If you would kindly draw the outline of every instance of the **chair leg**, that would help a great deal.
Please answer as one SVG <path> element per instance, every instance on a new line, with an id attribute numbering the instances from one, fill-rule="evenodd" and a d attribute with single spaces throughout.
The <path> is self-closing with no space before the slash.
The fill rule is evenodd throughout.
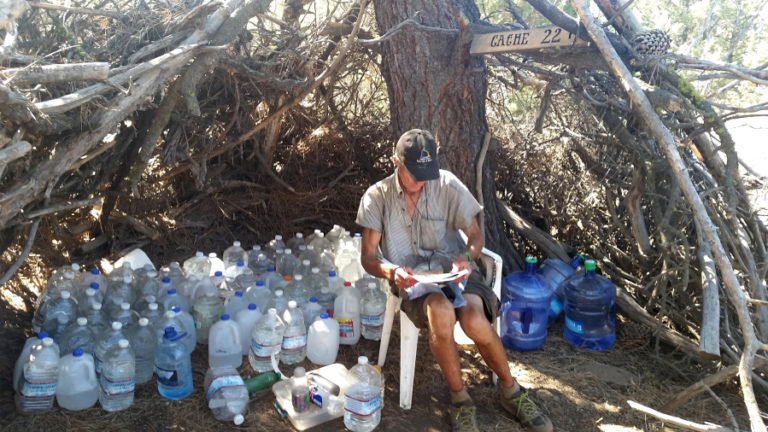
<path id="1" fill-rule="evenodd" d="M 378 365 L 383 367 L 385 363 L 394 317 L 395 312 L 400 308 L 401 298 L 393 295 L 389 295 L 387 301 L 385 316 L 385 320 L 383 325 L 378 360 Z"/>
<path id="2" fill-rule="evenodd" d="M 419 333 L 419 330 L 406 315 L 405 313 L 400 313 L 401 348 L 400 371 L 400 406 L 404 409 L 411 409 L 416 357 Z"/>

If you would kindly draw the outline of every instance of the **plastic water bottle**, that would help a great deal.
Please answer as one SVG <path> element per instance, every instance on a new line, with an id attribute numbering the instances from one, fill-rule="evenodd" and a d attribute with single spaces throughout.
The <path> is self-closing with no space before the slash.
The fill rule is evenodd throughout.
<path id="1" fill-rule="evenodd" d="M 284 249 L 286 248 L 286 244 L 283 240 L 283 235 L 277 234 L 267 245 L 266 250 L 268 257 L 275 261 L 275 254 L 277 250 Z"/>
<path id="2" fill-rule="evenodd" d="M 92 331 L 94 335 L 94 340 L 105 330 L 109 327 L 109 323 L 102 311 L 102 304 L 96 303 L 91 305 L 91 309 L 83 316 L 88 319 L 88 324 Z"/>
<path id="3" fill-rule="evenodd" d="M 362 337 L 371 340 L 380 340 L 383 326 L 387 300 L 386 294 L 378 288 L 376 283 L 370 282 L 361 300 L 361 311 L 360 316 L 362 327 Z"/>
<path id="4" fill-rule="evenodd" d="M 340 344 L 353 345 L 357 343 L 361 335 L 360 310 L 360 299 L 356 289 L 347 282 L 340 293 L 336 298 L 334 304 L 334 318 L 339 323 L 340 339 Z"/>
<path id="5" fill-rule="evenodd" d="M 36 345 L 42 344 L 42 340 L 48 336 L 47 332 L 41 332 L 27 339 L 15 364 L 13 379 L 13 387 L 14 391 L 18 390 L 19 380 L 22 375 L 23 369 L 29 360 L 29 356 Z M 55 342 L 53 346 L 56 346 Z"/>
<path id="6" fill-rule="evenodd" d="M 62 333 L 59 339 L 59 344 L 60 352 L 65 353 L 72 353 L 74 349 L 81 348 L 84 353 L 92 354 L 93 352 L 95 341 L 95 337 L 91 329 L 88 325 L 88 320 L 84 317 L 79 317 L 76 321 L 70 324 Z"/>
<path id="7" fill-rule="evenodd" d="M 136 298 L 132 284 L 133 280 L 132 276 L 128 275 L 124 276 L 122 281 L 113 285 L 110 285 L 109 289 L 105 294 L 103 305 L 103 309 L 108 317 L 114 317 L 119 311 L 122 303 L 125 302 L 132 304 L 135 302 Z"/>
<path id="8" fill-rule="evenodd" d="M 100 287 L 107 288 L 108 281 L 106 277 L 100 272 L 98 268 L 95 267 L 87 272 L 83 273 L 81 285 L 84 287 L 91 287 L 94 282 Z"/>
<path id="9" fill-rule="evenodd" d="M 294 411 L 298 414 L 309 411 L 311 407 L 310 402 L 310 389 L 309 387 L 305 369 L 302 367 L 296 367 L 292 376 L 290 386 L 291 400 Z"/>
<path id="10" fill-rule="evenodd" d="M 266 254 L 260 251 L 257 255 L 249 254 L 249 267 L 257 276 L 262 277 L 266 272 L 269 267 L 274 267 L 274 263 L 270 261 Z"/>
<path id="11" fill-rule="evenodd" d="M 124 302 L 120 305 L 120 309 L 112 319 L 119 322 L 123 324 L 123 329 L 128 330 L 135 326 L 138 319 L 138 315 L 135 311 L 131 310 L 131 306 L 130 303 Z"/>
<path id="12" fill-rule="evenodd" d="M 86 409 L 94 406 L 98 399 L 99 395 L 99 383 L 95 373 L 93 355 L 84 352 L 79 348 L 75 348 L 71 354 L 66 355 L 60 359 L 59 375 L 56 393 L 56 400 L 59 406 L 70 411 L 77 411 Z"/>
<path id="13" fill-rule="evenodd" d="M 311 268 L 312 270 L 311 262 L 308 258 L 303 260 L 299 260 L 299 264 L 294 271 L 294 275 L 302 275 L 306 279 L 311 273 Z M 319 272 L 319 267 L 318 270 Z"/>
<path id="14" fill-rule="evenodd" d="M 159 274 L 151 268 L 136 277 L 135 282 L 135 288 L 137 297 L 156 296 L 159 290 L 160 282 L 157 278 Z"/>
<path id="15" fill-rule="evenodd" d="M 222 257 L 224 263 L 225 269 L 235 266 L 238 262 L 242 262 L 247 265 L 248 259 L 248 254 L 246 250 L 241 247 L 241 243 L 238 241 L 234 241 L 232 245 L 225 250 Z"/>
<path id="16" fill-rule="evenodd" d="M 109 328 L 97 336 L 93 354 L 95 363 L 95 370 L 98 376 L 102 373 L 103 363 L 109 350 L 117 346 L 121 339 L 127 339 L 127 335 L 122 330 L 122 324 L 118 322 L 113 322 Z"/>
<path id="17" fill-rule="evenodd" d="M 53 334 L 49 329 L 54 330 L 58 328 L 59 317 L 64 317 L 64 321 L 65 325 L 74 321 L 77 315 L 77 304 L 71 297 L 70 291 L 64 290 L 60 292 L 58 299 L 56 297 L 45 304 L 43 312 L 43 321 L 39 330 L 45 329 L 53 339 L 58 338 L 58 334 Z"/>
<path id="18" fill-rule="evenodd" d="M 552 292 L 548 284 L 541 279 L 536 273 L 536 258 L 528 256 L 526 260 L 526 270 L 511 273 L 502 280 L 501 316 L 502 338 L 502 343 L 510 349 L 525 351 L 537 349 L 545 342 L 548 317 Z"/>
<path id="19" fill-rule="evenodd" d="M 230 315 L 224 314 L 219 321 L 214 324 L 210 330 L 208 349 L 209 354 L 208 359 L 210 367 L 231 366 L 236 368 L 241 365 L 243 359 L 241 342 L 238 324 L 230 319 Z"/>
<path id="20" fill-rule="evenodd" d="M 337 276 L 336 271 L 330 271 L 328 274 L 328 280 L 327 284 L 332 294 L 338 296 L 342 289 L 344 285 L 344 280 Z"/>
<path id="21" fill-rule="evenodd" d="M 74 279 L 74 273 L 70 271 L 63 273 L 62 279 L 57 282 L 53 276 L 37 301 L 35 312 L 33 319 L 33 330 L 37 332 L 41 331 L 52 304 L 60 299 L 62 291 L 66 291 L 70 293 L 75 292 Z"/>
<path id="22" fill-rule="evenodd" d="M 284 294 L 283 289 L 278 289 L 274 291 L 273 304 L 275 309 L 282 313 L 286 309 L 288 305 L 288 301 Z"/>
<path id="23" fill-rule="evenodd" d="M 326 286 L 321 288 L 319 293 L 317 297 L 318 302 L 321 307 L 321 310 L 325 312 L 332 318 L 334 314 L 334 308 L 335 294 L 331 293 L 329 288 Z"/>
<path id="24" fill-rule="evenodd" d="M 246 265 L 244 261 L 239 261 L 233 265 L 226 268 L 224 274 L 227 283 L 230 288 L 235 288 L 236 280 L 247 271 L 252 273 L 250 269 Z"/>
<path id="25" fill-rule="evenodd" d="M 249 399 L 248 391 L 244 381 L 238 372 L 236 368 L 226 366 L 209 368 L 206 373 L 204 383 L 208 405 L 216 419 L 223 421 L 232 421 L 236 425 L 241 425 L 244 421 L 244 416 L 247 411 L 247 407 Z"/>
<path id="26" fill-rule="evenodd" d="M 162 306 L 163 306 L 163 310 L 171 310 L 169 309 L 164 309 L 165 299 L 167 296 L 169 291 L 175 289 L 172 283 L 170 278 L 166 277 L 162 279 L 157 291 L 156 297 L 156 301 Z"/>
<path id="27" fill-rule="evenodd" d="M 157 338 L 154 330 L 150 325 L 149 321 L 145 316 L 138 320 L 138 325 L 133 328 L 129 333 L 131 344 L 134 348 L 135 356 L 135 383 L 140 384 L 145 383 L 153 377 L 154 371 L 154 363 L 157 346 Z"/>
<path id="28" fill-rule="evenodd" d="M 309 301 L 302 305 L 301 308 L 305 323 L 308 328 L 320 315 L 323 311 L 323 308 L 315 297 L 310 297 Z"/>
<path id="29" fill-rule="evenodd" d="M 302 313 L 295 301 L 288 301 L 288 308 L 282 313 L 282 318 L 286 325 L 286 328 L 283 336 L 281 350 L 281 362 L 288 365 L 299 363 L 305 359 L 306 355 L 307 332 Z"/>
<path id="30" fill-rule="evenodd" d="M 274 295 L 272 291 L 267 288 L 262 280 L 260 280 L 244 294 L 244 299 L 248 304 L 253 303 L 257 305 L 260 311 L 265 311 L 272 307 Z"/>
<path id="31" fill-rule="evenodd" d="M 177 307 L 174 307 L 173 311 L 176 315 L 176 319 L 181 323 L 181 331 L 188 334 L 182 338 L 182 342 L 187 348 L 190 353 L 194 351 L 196 346 L 196 331 L 193 317 L 189 313 L 184 311 Z"/>
<path id="32" fill-rule="evenodd" d="M 146 318 L 149 320 L 149 324 L 153 329 L 156 323 L 162 318 L 163 312 L 159 309 L 159 305 L 154 302 L 148 304 L 145 310 L 140 313 L 141 316 Z"/>
<path id="33" fill-rule="evenodd" d="M 193 391 L 193 382 L 190 353 L 187 348 L 180 340 L 184 338 L 184 334 L 179 334 L 174 327 L 167 327 L 164 331 L 163 341 L 158 345 L 155 357 L 155 368 L 157 375 L 158 392 L 165 398 L 173 400 L 180 400 L 190 395 Z"/>
<path id="34" fill-rule="evenodd" d="M 335 363 L 338 352 L 340 338 L 339 325 L 335 319 L 329 317 L 326 312 L 322 312 L 319 319 L 315 320 L 309 327 L 307 338 L 307 357 L 312 363 L 320 365 L 327 365 Z"/>
<path id="35" fill-rule="evenodd" d="M 358 364 L 349 371 L 351 382 L 358 381 L 345 391 L 344 418 L 344 424 L 351 432 L 366 432 L 374 430 L 379 424 L 381 417 L 381 410 L 383 406 L 382 395 L 382 375 L 368 363 L 367 357 L 362 356 L 358 358 Z"/>
<path id="36" fill-rule="evenodd" d="M 203 251 L 197 251 L 193 257 L 191 257 L 184 261 L 182 268 L 185 274 L 188 277 L 195 275 L 201 278 L 206 278 L 210 275 L 211 264 L 205 255 Z"/>
<path id="37" fill-rule="evenodd" d="M 104 295 L 100 288 L 99 284 L 93 281 L 90 286 L 83 291 L 76 299 L 77 303 L 77 313 L 82 315 L 86 313 L 91 308 L 92 304 L 97 303 L 103 303 Z"/>
<path id="38" fill-rule="evenodd" d="M 256 304 L 250 303 L 246 309 L 238 311 L 235 317 L 235 321 L 238 325 L 239 329 L 241 351 L 243 356 L 248 355 L 248 353 L 250 348 L 251 336 L 255 323 L 262 315 L 258 309 Z"/>
<path id="39" fill-rule="evenodd" d="M 320 263 L 319 255 L 317 254 L 313 245 L 310 244 L 305 246 L 305 249 L 299 254 L 298 258 L 300 261 L 309 260 L 310 262 L 310 267 L 319 267 Z"/>
<path id="40" fill-rule="evenodd" d="M 283 275 L 293 275 L 296 269 L 300 263 L 297 258 L 292 253 L 292 249 L 286 248 L 283 254 L 277 257 L 275 261 L 276 271 Z"/>
<path id="41" fill-rule="evenodd" d="M 46 321 L 44 325 L 42 330 L 48 333 L 50 337 L 52 337 L 56 343 L 58 343 L 61 335 L 65 329 L 69 326 L 70 322 L 68 321 L 69 317 L 62 315 L 56 315 L 54 319 Z"/>
<path id="42" fill-rule="evenodd" d="M 44 412 L 52 408 L 57 386 L 59 370 L 59 351 L 54 345 L 53 338 L 45 337 L 40 344 L 34 346 L 24 367 L 15 400 L 17 409 L 20 413 L 28 414 Z"/>
<path id="43" fill-rule="evenodd" d="M 553 296 L 550 303 L 550 309 L 548 317 L 548 324 L 550 324 L 562 313 L 564 306 L 564 285 L 561 283 L 576 273 L 576 270 L 581 264 L 584 258 L 580 255 L 576 255 L 571 259 L 570 264 L 556 258 L 549 258 L 544 261 L 537 271 L 539 275 L 550 287 L 553 291 Z"/>
<path id="44" fill-rule="evenodd" d="M 213 292 L 206 292 L 204 296 L 198 297 L 194 304 L 193 310 L 193 314 L 197 343 L 205 344 L 209 344 L 209 335 L 211 328 L 219 319 L 224 312 L 224 306 L 220 298 Z"/>
<path id="45" fill-rule="evenodd" d="M 224 307 L 224 312 L 232 317 L 235 317 L 237 313 L 241 310 L 246 308 L 248 304 L 243 291 L 236 291 L 233 295 L 228 298 Z"/>
<path id="46" fill-rule="evenodd" d="M 283 280 L 282 276 L 276 272 L 274 267 L 268 267 L 266 274 L 262 274 L 262 279 L 266 288 L 273 292 L 275 291 L 275 287 Z"/>
<path id="47" fill-rule="evenodd" d="M 132 308 L 140 318 L 146 311 L 150 303 L 156 303 L 156 297 L 153 295 L 148 295 L 138 299 L 132 306 Z"/>
<path id="48" fill-rule="evenodd" d="M 615 340 L 616 287 L 607 279 L 594 273 L 596 266 L 594 260 L 585 260 L 585 271 L 583 275 L 573 277 L 564 282 L 565 302 L 565 317 L 564 338 L 574 346 L 594 350 L 602 350 L 611 346 Z"/>
<path id="49" fill-rule="evenodd" d="M 173 261 L 168 264 L 168 267 L 161 269 L 161 273 L 163 277 L 167 277 L 171 279 L 172 284 L 177 287 L 181 285 L 186 278 L 181 267 L 180 263 L 176 261 Z"/>
<path id="50" fill-rule="evenodd" d="M 280 359 L 280 354 L 283 337 L 285 330 L 285 325 L 278 315 L 275 309 L 271 307 L 266 315 L 259 318 L 254 325 L 251 338 L 251 345 L 249 353 L 249 361 L 254 371 L 259 372 L 264 372 L 272 370 L 271 356 L 275 356 L 276 361 Z"/>
<path id="51" fill-rule="evenodd" d="M 106 353 L 102 368 L 102 372 L 99 378 L 100 387 L 99 400 L 100 404 L 105 411 L 112 412 L 122 410 L 127 408 L 133 403 L 135 384 L 135 360 L 134 353 L 127 339 L 120 339 L 117 346 L 113 347 Z"/>
<path id="52" fill-rule="evenodd" d="M 165 310 L 171 310 L 175 307 L 179 307 L 182 311 L 189 312 L 191 311 L 191 306 L 188 300 L 180 294 L 178 293 L 176 289 L 171 289 L 167 291 L 167 295 L 163 300 L 163 305 Z"/>
<path id="53" fill-rule="evenodd" d="M 296 232 L 294 236 L 287 240 L 286 244 L 286 248 L 287 247 L 295 251 L 298 250 L 300 245 L 305 245 L 304 234 L 300 232 Z"/>
<path id="54" fill-rule="evenodd" d="M 208 254 L 208 260 L 211 265 L 210 275 L 212 276 L 219 272 L 223 273 L 226 268 L 224 263 L 222 259 L 218 258 L 216 252 L 212 252 Z"/>
<path id="55" fill-rule="evenodd" d="M 307 297 L 305 297 L 307 293 L 305 287 L 303 280 L 303 276 L 300 274 L 296 274 L 294 278 L 283 288 L 284 294 L 288 301 L 295 301 L 298 306 L 302 306 L 306 301 Z"/>

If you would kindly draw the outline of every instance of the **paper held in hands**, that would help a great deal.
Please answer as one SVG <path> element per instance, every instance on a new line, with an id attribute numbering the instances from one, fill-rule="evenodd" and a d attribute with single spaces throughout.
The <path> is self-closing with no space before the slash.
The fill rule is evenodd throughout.
<path id="1" fill-rule="evenodd" d="M 467 270 L 462 270 L 457 272 L 436 274 L 415 274 L 411 277 L 421 283 L 432 283 L 436 284 L 454 281 L 459 278 L 469 273 Z"/>

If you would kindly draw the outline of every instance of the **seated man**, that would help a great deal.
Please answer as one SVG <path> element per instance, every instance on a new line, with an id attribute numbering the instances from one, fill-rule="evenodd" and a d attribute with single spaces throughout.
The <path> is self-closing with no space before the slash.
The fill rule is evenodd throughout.
<path id="1" fill-rule="evenodd" d="M 529 430 L 539 432 L 553 431 L 552 423 L 511 375 L 503 346 L 491 323 L 498 314 L 499 303 L 494 293 L 484 282 L 472 261 L 480 255 L 485 238 L 475 218 L 482 208 L 463 183 L 452 173 L 439 169 L 436 142 L 428 131 L 414 129 L 403 134 L 397 142 L 393 158 L 395 173 L 371 186 L 361 199 L 356 222 L 363 227 L 361 262 L 366 271 L 372 275 L 389 280 L 394 293 L 403 298 L 401 309 L 419 328 L 428 328 L 430 348 L 444 375 L 451 393 L 451 411 L 453 431 L 477 431 L 475 407 L 462 382 L 458 350 L 453 338 L 453 331 L 457 319 L 468 337 L 472 339 L 489 367 L 498 375 L 501 383 L 500 404 Z M 438 271 L 469 271 L 453 282 L 463 282 L 466 305 L 458 307 L 443 293 L 432 293 L 410 300 L 403 291 L 414 284 L 414 269 L 418 266 L 438 267 Z M 461 228 L 468 237 L 466 247 L 462 248 L 458 233 Z"/>

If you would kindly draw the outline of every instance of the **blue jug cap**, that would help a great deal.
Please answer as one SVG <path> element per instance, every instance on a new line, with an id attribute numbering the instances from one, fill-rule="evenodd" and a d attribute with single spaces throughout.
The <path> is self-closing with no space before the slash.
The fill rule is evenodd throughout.
<path id="1" fill-rule="evenodd" d="M 174 312 L 179 313 L 181 310 L 182 309 L 178 306 L 173 306 L 172 309 Z"/>
<path id="2" fill-rule="evenodd" d="M 74 357 L 79 357 L 83 355 L 83 351 L 82 348 L 75 348 L 72 353 Z"/>
<path id="3" fill-rule="evenodd" d="M 99 288 L 99 284 L 95 282 L 93 282 L 90 284 L 90 288 L 95 289 L 93 290 L 98 290 Z"/>
<path id="4" fill-rule="evenodd" d="M 251 303 L 248 305 L 248 309 L 251 310 L 255 310 L 257 309 L 257 305 L 253 303 Z"/>
<path id="5" fill-rule="evenodd" d="M 171 282 L 170 278 L 166 277 L 165 276 L 162 280 L 163 283 L 168 284 Z"/>
<path id="6" fill-rule="evenodd" d="M 268 267 L 267 271 L 270 272 L 274 272 L 275 270 L 275 268 L 273 267 Z"/>
<path id="7" fill-rule="evenodd" d="M 95 275 L 99 275 L 100 273 L 98 269 L 98 268 L 93 267 L 90 271 L 91 274 Z"/>
<path id="8" fill-rule="evenodd" d="M 223 321 L 227 321 L 230 320 L 230 316 L 228 314 L 224 314 L 221 316 L 221 320 Z"/>
<path id="9" fill-rule="evenodd" d="M 41 340 L 49 336 L 47 332 L 43 331 L 42 331 L 38 333 L 37 336 L 38 339 Z"/>
<path id="10" fill-rule="evenodd" d="M 214 274 L 215 277 L 222 277 L 223 275 L 222 271 L 216 271 Z"/>
<path id="11" fill-rule="evenodd" d="M 329 318 L 329 314 L 326 312 L 322 312 L 320 316 L 321 319 L 327 319 Z"/>
<path id="12" fill-rule="evenodd" d="M 170 295 L 176 295 L 177 293 L 176 289 L 170 289 L 166 292 Z"/>
<path id="13" fill-rule="evenodd" d="M 244 267 L 244 265 L 245 265 L 243 261 L 238 261 L 236 264 L 237 267 Z"/>
<path id="14" fill-rule="evenodd" d="M 256 286 L 264 286 L 264 281 L 262 280 L 257 280 L 256 282 Z"/>
<path id="15" fill-rule="evenodd" d="M 236 291 L 234 294 L 234 296 L 239 297 L 243 297 L 243 292 L 241 291 Z"/>
<path id="16" fill-rule="evenodd" d="M 329 277 L 336 277 L 336 273 L 335 271 L 331 271 L 330 273 L 329 271 Z"/>
<path id="17" fill-rule="evenodd" d="M 310 297 L 309 301 L 312 302 L 316 303 L 318 301 L 316 297 Z"/>

